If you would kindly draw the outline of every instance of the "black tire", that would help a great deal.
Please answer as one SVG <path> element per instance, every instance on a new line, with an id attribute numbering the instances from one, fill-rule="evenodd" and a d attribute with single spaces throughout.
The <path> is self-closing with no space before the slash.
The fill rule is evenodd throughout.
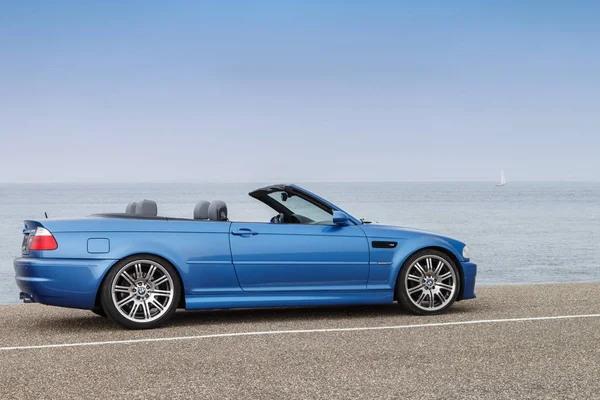
<path id="1" fill-rule="evenodd" d="M 413 314 L 422 315 L 434 315 L 444 313 L 456 301 L 460 288 L 460 274 L 454 261 L 445 253 L 432 249 L 424 249 L 410 256 L 402 266 L 396 284 L 396 299 L 405 310 Z M 421 283 L 415 281 L 415 277 L 420 278 L 417 262 L 425 272 Z M 439 269 L 443 272 L 436 275 L 434 271 L 441 260 L 444 265 Z M 438 282 L 439 277 L 450 276 Z M 445 288 L 445 286 L 453 286 L 453 290 Z M 430 298 L 433 298 L 433 306 L 430 306 Z M 420 302 L 421 296 L 425 296 Z M 410 277 L 406 279 L 410 272 Z"/>
<path id="2" fill-rule="evenodd" d="M 159 327 L 169 321 L 177 309 L 182 291 L 179 275 L 176 270 L 170 263 L 163 259 L 155 256 L 147 255 L 136 255 L 124 259 L 115 264 L 110 270 L 104 280 L 101 289 L 101 300 L 102 306 L 108 317 L 122 326 L 128 329 L 151 329 Z M 115 291 L 115 299 L 112 291 L 113 283 L 124 282 L 122 271 L 136 264 L 141 264 L 140 270 L 145 265 L 155 265 L 160 273 L 169 278 L 167 284 L 172 285 L 172 296 L 169 297 L 168 303 L 163 304 L 163 309 L 155 308 L 156 314 L 151 320 L 135 320 L 136 316 L 139 312 L 137 308 L 133 312 L 133 317 L 129 316 L 125 316 L 122 312 L 127 310 L 122 306 L 118 309 L 115 303 L 118 299 L 117 296 L 123 296 L 122 300 L 127 300 L 123 297 L 135 297 L 134 303 L 147 303 L 142 293 L 142 300 L 137 300 L 138 296 L 138 292 L 134 290 L 143 278 L 135 278 L 132 287 L 133 293 L 123 293 Z M 147 307 L 149 316 L 152 311 L 147 304 L 143 309 L 143 313 L 145 316 Z M 145 297 L 151 296 L 152 291 L 148 289 Z M 148 299 L 148 305 L 152 301 Z"/>
<path id="3" fill-rule="evenodd" d="M 99 316 L 104 317 L 108 317 L 102 308 L 93 308 L 95 309 L 91 309 L 90 311 Z"/>

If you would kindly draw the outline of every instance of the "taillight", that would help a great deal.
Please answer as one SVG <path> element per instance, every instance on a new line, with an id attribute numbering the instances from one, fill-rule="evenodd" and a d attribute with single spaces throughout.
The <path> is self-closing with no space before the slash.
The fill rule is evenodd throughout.
<path id="1" fill-rule="evenodd" d="M 30 240 L 29 246 L 29 250 L 34 251 L 42 250 L 46 251 L 58 249 L 58 245 L 54 237 L 51 232 L 46 229 L 42 227 L 37 227 Z"/>

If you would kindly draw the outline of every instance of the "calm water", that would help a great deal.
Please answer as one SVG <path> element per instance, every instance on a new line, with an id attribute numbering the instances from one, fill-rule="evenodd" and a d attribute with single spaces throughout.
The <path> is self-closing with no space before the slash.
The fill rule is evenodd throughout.
<path id="1" fill-rule="evenodd" d="M 478 284 L 513 284 L 600 280 L 600 183 L 512 183 L 501 189 L 487 183 L 315 183 L 302 185 L 324 196 L 356 216 L 383 223 L 420 228 L 448 235 L 464 241 L 469 245 L 473 260 L 479 265 Z M 14 282 L 12 259 L 20 254 L 22 220 L 42 218 L 46 211 L 50 217 L 72 217 L 101 212 L 122 212 L 128 202 L 147 198 L 157 201 L 160 215 L 191 217 L 195 201 L 221 199 L 228 203 L 230 220 L 267 220 L 275 213 L 246 194 L 251 190 L 264 184 L 156 184 L 122 185 L 0 185 L 0 303 L 18 303 L 18 290 Z"/>

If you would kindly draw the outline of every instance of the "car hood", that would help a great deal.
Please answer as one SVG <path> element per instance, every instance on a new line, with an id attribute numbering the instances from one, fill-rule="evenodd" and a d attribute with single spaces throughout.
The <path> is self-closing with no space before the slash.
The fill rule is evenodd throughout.
<path id="1" fill-rule="evenodd" d="M 401 238 L 416 235 L 430 235 L 442 238 L 446 238 L 439 234 L 432 232 L 408 227 L 404 227 L 388 225 L 384 225 L 373 223 L 361 225 L 361 226 L 366 233 L 372 233 L 380 237 Z"/>

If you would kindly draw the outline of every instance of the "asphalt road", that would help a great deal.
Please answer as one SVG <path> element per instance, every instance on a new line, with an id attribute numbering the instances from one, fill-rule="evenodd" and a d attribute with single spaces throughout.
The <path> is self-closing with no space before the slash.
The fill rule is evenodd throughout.
<path id="1" fill-rule="evenodd" d="M 487 287 L 478 288 L 478 299 L 457 303 L 448 314 L 434 317 L 419 317 L 406 314 L 396 305 L 358 307 L 296 308 L 252 310 L 221 310 L 205 312 L 179 312 L 167 327 L 150 331 L 127 331 L 87 311 L 63 309 L 32 304 L 0 306 L 0 399 L 58 398 L 196 398 L 288 398 L 293 399 L 322 398 L 508 398 L 600 398 L 600 283 L 575 284 Z M 85 345 L 61 347 L 30 347 L 77 343 Z M 246 335 L 229 335 L 244 332 L 261 333 Z M 556 316 L 569 318 L 546 319 Z"/>

